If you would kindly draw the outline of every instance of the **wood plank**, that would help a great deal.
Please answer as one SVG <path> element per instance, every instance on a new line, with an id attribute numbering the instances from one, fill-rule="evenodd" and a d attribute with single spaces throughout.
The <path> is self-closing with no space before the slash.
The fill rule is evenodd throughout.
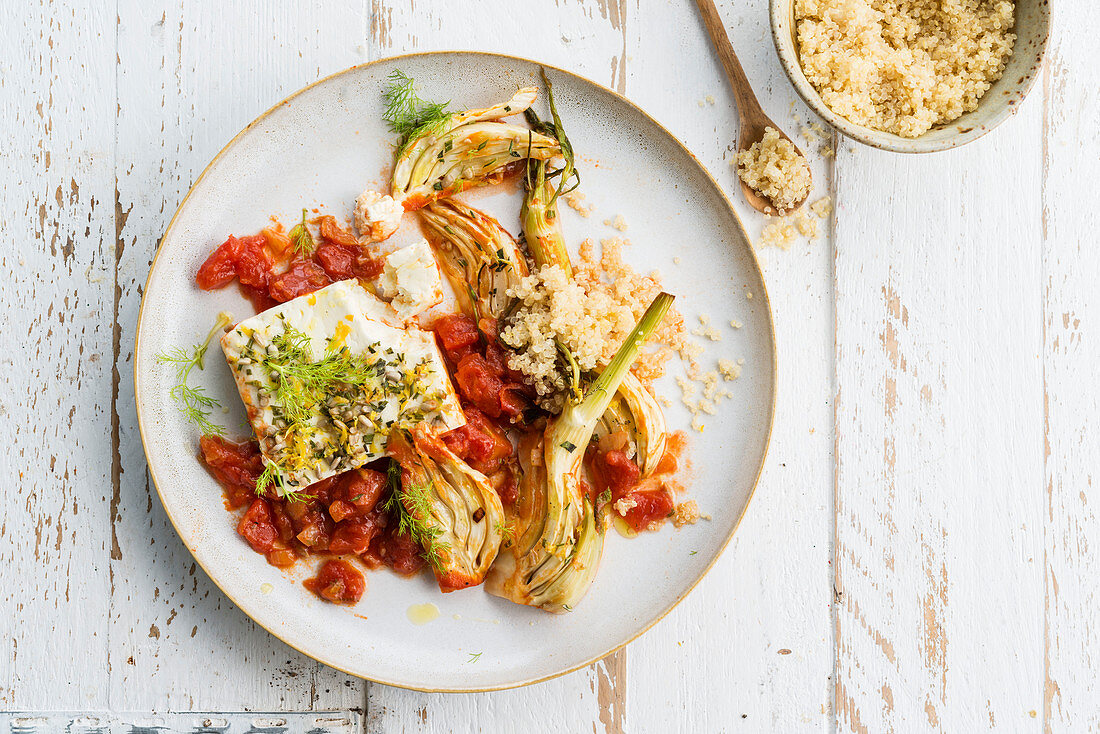
<path id="1" fill-rule="evenodd" d="M 94 439 L 110 421 L 112 332 L 110 323 L 113 227 L 113 15 L 102 7 L 55 8 L 46 3 L 4 3 L 0 11 L 7 49 L 0 59 L 0 118 L 6 139 L 0 151 L 5 174 L 0 182 L 0 217 L 5 224 L 7 245 L 0 254 L 0 308 L 4 326 L 0 340 L 0 443 L 0 620 L 0 708 L 49 708 L 64 700 L 80 706 L 103 707 L 107 636 L 103 623 L 108 611 L 106 556 L 110 542 L 107 508 L 112 467 L 109 446 Z"/>
<path id="2" fill-rule="evenodd" d="M 748 511 L 726 553 L 689 597 L 667 619 L 629 647 L 628 731 L 820 731 L 830 726 L 833 663 L 831 609 L 832 453 L 833 274 L 828 221 L 823 221 L 818 241 L 797 243 L 790 251 L 759 250 L 775 318 L 778 357 L 776 420 L 765 470 Z M 738 131 L 736 105 L 693 2 L 642 15 L 642 30 L 632 44 L 630 96 L 659 119 L 695 153 L 731 198 L 753 239 L 767 220 L 744 203 L 732 165 Z M 718 5 L 730 38 L 767 114 L 791 134 L 810 158 L 816 184 L 810 202 L 831 194 L 831 165 L 803 138 L 792 108 L 804 123 L 809 118 L 778 64 L 770 38 L 765 5 L 727 2 Z"/>
<path id="3" fill-rule="evenodd" d="M 324 8 L 296 7 L 272 0 L 251 7 L 220 5 L 123 0 L 118 13 L 118 120 L 115 206 L 118 216 L 116 316 L 122 327 L 116 345 L 118 430 L 114 444 L 121 457 L 112 522 L 117 543 L 111 556 L 110 703 L 115 710 L 261 710 L 363 707 L 365 683 L 315 662 L 278 641 L 236 609 L 196 565 L 169 522 L 149 481 L 137 428 L 132 389 L 132 347 L 141 292 L 159 239 L 187 189 L 218 150 L 252 119 L 281 98 L 318 77 L 358 62 L 364 12 L 358 2 L 328 2 Z"/>
<path id="4" fill-rule="evenodd" d="M 843 731 L 974 731 L 1001 727 L 1013 731 L 1036 731 L 1042 706 L 1042 481 L 1041 295 L 1036 276 L 1041 266 L 1040 198 L 1042 102 L 1035 94 L 1012 119 L 982 139 L 957 151 L 904 157 L 845 142 L 837 159 L 836 280 L 837 395 L 836 400 L 836 552 L 837 722 Z"/>
<path id="5" fill-rule="evenodd" d="M 1097 298 L 1096 275 L 1100 270 L 1100 253 L 1095 246 L 1095 233 L 1100 227 L 1100 215 L 1095 206 L 1100 160 L 1100 97 L 1087 70 L 1097 51 L 1095 36 L 1088 31 L 1100 21 L 1100 8 L 1090 3 L 1059 3 L 1051 6 L 1053 34 L 1043 81 L 1045 107 L 1043 161 L 1043 193 L 1044 403 L 1046 411 L 1046 588 L 1045 669 L 1043 715 L 1047 732 L 1073 732 L 1100 729 L 1100 691 L 1095 670 L 1100 657 L 1100 621 L 1096 615 L 1100 598 L 1100 551 L 1095 540 L 1100 536 L 1100 519 L 1094 506 L 1100 406 L 1095 367 L 1100 359 L 1100 302 Z"/>

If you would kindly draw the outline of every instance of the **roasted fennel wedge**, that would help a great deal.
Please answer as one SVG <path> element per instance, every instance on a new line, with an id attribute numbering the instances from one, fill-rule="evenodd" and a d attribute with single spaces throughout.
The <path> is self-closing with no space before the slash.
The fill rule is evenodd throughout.
<path id="1" fill-rule="evenodd" d="M 480 185 L 498 182 L 507 166 L 531 158 L 544 160 L 559 155 L 561 150 L 557 140 L 523 126 L 502 122 L 501 118 L 520 113 L 530 107 L 537 95 L 537 88 L 521 88 L 509 101 L 481 110 L 472 110 L 455 114 L 439 112 L 435 118 L 413 130 L 399 148 L 394 168 L 392 187 L 394 199 L 401 202 L 406 210 L 418 209 L 428 203 Z"/>
<path id="2" fill-rule="evenodd" d="M 528 248 L 536 267 L 558 266 L 572 279 L 573 270 L 561 225 L 557 201 L 561 194 L 570 191 L 578 177 L 573 166 L 573 150 L 564 131 L 554 103 L 552 87 L 546 79 L 550 107 L 554 123 L 542 122 L 532 114 L 527 115 L 532 125 L 558 137 L 563 151 L 564 166 L 553 171 L 547 161 L 528 161 L 525 179 L 525 194 L 521 207 L 521 225 Z M 663 455 L 667 437 L 667 431 L 663 412 L 656 400 L 636 376 L 628 372 L 617 387 L 621 401 L 612 402 L 609 413 L 603 421 L 605 430 L 610 433 L 621 428 L 628 432 L 637 451 L 636 461 L 643 477 L 652 474 Z M 559 357 L 571 368 L 569 351 L 561 348 Z"/>
<path id="3" fill-rule="evenodd" d="M 391 435 L 386 452 L 400 467 L 400 480 L 394 491 L 394 501 L 401 504 L 395 508 L 403 528 L 421 547 L 435 574 L 441 591 L 448 592 L 481 584 L 498 552 L 504 529 L 504 516 L 500 499 L 485 476 L 472 468 L 450 451 L 444 443 L 426 427 L 419 425 L 411 433 L 397 432 Z"/>
<path id="4" fill-rule="evenodd" d="M 468 205 L 451 200 L 441 200 L 430 203 L 419 212 L 429 235 L 428 239 L 438 262 L 453 288 L 459 310 L 477 320 L 483 318 L 502 318 L 511 300 L 506 291 L 529 273 L 525 257 L 515 240 L 494 218 Z"/>
<path id="5" fill-rule="evenodd" d="M 521 478 L 512 529 L 517 539 L 498 558 L 487 578 L 486 589 L 497 596 L 556 613 L 571 611 L 590 587 L 602 555 L 604 529 L 582 480 L 583 457 L 594 431 L 648 335 L 657 327 L 675 298 L 663 292 L 652 303 L 598 378 L 588 388 L 579 402 L 569 403 L 560 414 L 549 420 L 541 436 L 527 439 L 520 447 Z"/>

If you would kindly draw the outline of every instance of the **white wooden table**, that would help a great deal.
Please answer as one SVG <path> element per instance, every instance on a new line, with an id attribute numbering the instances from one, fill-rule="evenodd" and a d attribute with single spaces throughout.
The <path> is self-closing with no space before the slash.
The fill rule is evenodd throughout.
<path id="1" fill-rule="evenodd" d="M 372 685 L 321 666 L 280 643 L 235 609 L 194 564 L 150 491 L 132 403 L 132 343 L 142 286 L 160 235 L 195 176 L 230 137 L 273 102 L 321 76 L 378 57 L 432 49 L 474 49 L 520 54 L 576 71 L 628 95 L 682 139 L 731 193 L 735 109 L 691 0 L 330 0 L 306 3 L 139 0 L 0 3 L 0 130 L 0 441 L 0 710 L 110 712 L 362 709 L 367 732 L 980 731 L 1082 731 L 1100 728 L 1100 521 L 1092 478 L 1100 455 L 1100 292 L 1100 184 L 1100 98 L 1094 82 L 1100 6 L 1087 0 L 1053 2 L 1055 30 L 1041 82 L 1012 120 L 963 150 L 915 157 L 882 153 L 839 139 L 835 160 L 815 159 L 816 196 L 831 195 L 837 210 L 825 238 L 761 255 L 774 308 L 779 351 L 778 412 L 769 458 L 753 503 L 734 541 L 704 582 L 670 616 L 628 648 L 585 670 L 526 689 L 480 695 L 431 695 Z M 729 32 L 767 112 L 793 132 L 808 115 L 780 70 L 769 35 L 765 0 L 719 3 Z M 752 237 L 763 221 L 737 201 Z"/>

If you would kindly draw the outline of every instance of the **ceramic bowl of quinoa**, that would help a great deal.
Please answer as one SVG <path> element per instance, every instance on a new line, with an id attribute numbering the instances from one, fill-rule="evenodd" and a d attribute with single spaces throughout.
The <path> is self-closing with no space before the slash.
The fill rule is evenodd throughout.
<path id="1" fill-rule="evenodd" d="M 798 93 L 817 114 L 846 136 L 877 148 L 904 153 L 924 153 L 959 147 L 987 133 L 1016 111 L 1038 76 L 1049 33 L 1049 0 L 771 0 L 771 28 L 779 59 Z"/>

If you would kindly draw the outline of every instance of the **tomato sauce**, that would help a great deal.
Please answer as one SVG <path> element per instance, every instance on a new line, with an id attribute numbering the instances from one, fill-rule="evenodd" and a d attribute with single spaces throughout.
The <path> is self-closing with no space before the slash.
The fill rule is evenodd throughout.
<path id="1" fill-rule="evenodd" d="M 362 573 L 346 561 L 340 560 L 329 560 L 324 563 L 315 577 L 308 579 L 304 582 L 305 587 L 323 599 L 336 603 L 351 604 L 358 602 L 361 598 L 366 588 L 366 582 Z"/>
<path id="2" fill-rule="evenodd" d="M 610 496 L 607 501 L 615 505 L 615 513 L 622 517 L 634 531 L 655 530 L 672 514 L 675 507 L 677 486 L 673 478 L 680 468 L 681 458 L 686 446 L 686 436 L 681 432 L 674 432 L 667 440 L 665 450 L 652 475 L 642 480 L 638 465 L 620 449 L 601 450 L 595 446 L 590 447 L 586 455 L 598 490 L 602 493 L 606 490 Z M 619 512 L 619 507 L 625 508 L 625 512 Z"/>
<path id="3" fill-rule="evenodd" d="M 232 235 L 207 258 L 196 275 L 196 284 L 205 291 L 223 288 L 236 280 L 242 292 L 252 303 L 258 312 L 300 296 L 316 291 L 336 281 L 354 277 L 372 280 L 381 273 L 384 263 L 364 247 L 352 233 L 340 227 L 333 216 L 325 215 L 312 220 L 319 232 L 315 250 L 309 254 L 296 253 L 288 236 L 279 229 L 269 228 L 254 236 L 238 237 Z"/>
<path id="4" fill-rule="evenodd" d="M 373 569 L 386 565 L 403 574 L 417 573 L 424 565 L 419 546 L 400 530 L 397 520 L 384 506 L 392 490 L 383 471 L 384 461 L 375 463 L 376 468 L 364 467 L 339 474 L 310 486 L 303 501 L 292 502 L 272 496 L 257 496 L 254 486 L 263 469 L 258 446 L 254 441 L 235 443 L 217 436 L 204 436 L 200 438 L 201 460 L 224 488 L 227 508 L 234 510 L 246 508 L 237 525 L 237 531 L 255 552 L 263 554 L 271 565 L 287 568 L 312 555 L 357 557 L 364 566 Z M 314 590 L 323 598 L 330 585 L 316 582 Z"/>

